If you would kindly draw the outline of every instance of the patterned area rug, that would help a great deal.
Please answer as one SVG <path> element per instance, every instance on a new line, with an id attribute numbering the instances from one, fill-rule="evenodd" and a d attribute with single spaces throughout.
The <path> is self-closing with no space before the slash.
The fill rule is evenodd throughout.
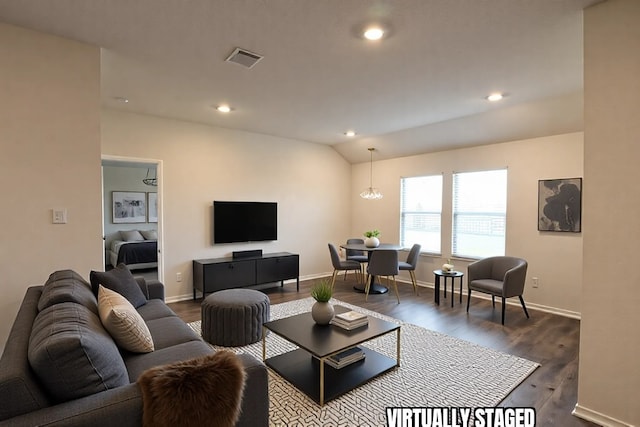
<path id="1" fill-rule="evenodd" d="M 480 346 L 333 299 L 332 304 L 345 306 L 363 313 L 401 325 L 401 366 L 336 399 L 330 401 L 321 407 L 274 372 L 269 369 L 270 426 L 387 426 L 385 407 L 491 407 L 496 405 L 538 367 L 537 363 Z M 304 299 L 271 306 L 271 320 L 310 311 L 314 301 L 311 297 Z M 395 334 L 389 334 L 364 345 L 395 359 L 396 346 Z M 267 357 L 293 350 L 295 346 L 274 334 L 267 336 Z M 246 346 L 226 349 L 241 353 L 248 353 L 261 360 L 262 356 L 262 342 Z M 200 335 L 200 321 L 190 323 L 191 328 Z M 215 349 L 222 349 L 226 347 L 211 346 Z"/>

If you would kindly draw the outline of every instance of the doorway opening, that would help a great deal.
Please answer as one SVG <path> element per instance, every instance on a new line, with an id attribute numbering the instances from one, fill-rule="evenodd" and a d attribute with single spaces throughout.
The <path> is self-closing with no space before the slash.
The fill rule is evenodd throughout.
<path id="1" fill-rule="evenodd" d="M 146 159 L 102 155 L 102 196 L 103 204 L 102 217 L 104 252 L 103 262 L 105 271 L 123 263 L 131 270 L 134 276 L 141 276 L 148 280 L 163 280 L 163 270 L 162 173 L 162 160 Z"/>

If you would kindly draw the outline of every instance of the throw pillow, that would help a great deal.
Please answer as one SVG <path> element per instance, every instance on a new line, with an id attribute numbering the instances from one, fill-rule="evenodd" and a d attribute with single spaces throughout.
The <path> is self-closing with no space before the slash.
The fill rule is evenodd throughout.
<path id="1" fill-rule="evenodd" d="M 128 242 L 137 241 L 141 241 L 145 240 L 141 233 L 137 230 L 127 230 L 125 231 L 120 231 L 120 235 L 123 241 Z"/>
<path id="2" fill-rule="evenodd" d="M 146 241 L 147 240 L 157 240 L 157 231 L 155 230 L 142 230 L 140 232 Z"/>
<path id="3" fill-rule="evenodd" d="M 118 347 L 102 325 L 98 316 L 85 307 L 72 302 L 66 302 L 53 305 L 40 312 L 35 318 L 29 339 L 28 360 L 31 367 L 51 398 L 58 403 L 87 396 L 110 389 L 129 384 L 129 376 Z"/>
<path id="4" fill-rule="evenodd" d="M 239 416 L 244 386 L 245 374 L 241 361 L 234 353 L 227 351 L 220 351 L 215 354 L 162 366 L 152 368 L 144 372 L 137 381 L 142 391 L 143 403 L 143 427 L 171 427 L 179 425 L 183 427 L 198 427 L 206 425 L 215 425 L 221 427 L 234 426 Z"/>
<path id="5" fill-rule="evenodd" d="M 102 272 L 90 271 L 90 281 L 94 295 L 97 297 L 100 284 L 107 288 L 115 291 L 123 296 L 136 308 L 146 304 L 147 299 L 131 273 L 125 264 L 120 264 L 115 268 L 106 272 Z"/>
<path id="6" fill-rule="evenodd" d="M 154 345 L 152 337 L 148 328 L 143 319 L 127 299 L 116 292 L 106 288 L 100 285 L 98 295 L 98 306 L 100 319 L 104 327 L 108 331 L 119 347 L 128 351 L 136 353 L 146 353 L 154 351 Z"/>

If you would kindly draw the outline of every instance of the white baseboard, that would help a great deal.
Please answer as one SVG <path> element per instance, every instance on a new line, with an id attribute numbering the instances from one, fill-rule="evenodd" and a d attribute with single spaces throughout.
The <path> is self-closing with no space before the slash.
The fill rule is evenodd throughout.
<path id="1" fill-rule="evenodd" d="M 581 320 L 581 314 L 582 313 L 563 309 L 529 302 L 525 301 L 527 309 L 537 310 L 566 317 Z M 482 293 L 476 292 L 472 294 L 473 298 L 485 299 L 486 300 L 491 300 L 490 295 Z M 435 285 L 429 282 L 422 282 L 418 281 L 418 286 L 434 289 Z M 507 300 L 506 304 L 521 307 L 519 301 L 515 300 Z M 410 283 L 410 280 L 397 278 L 397 282 Z M 459 294 L 459 288 L 454 289 L 454 293 Z"/>
<path id="2" fill-rule="evenodd" d="M 575 416 L 597 424 L 604 427 L 633 427 L 632 425 L 613 418 L 599 412 L 583 407 L 578 404 L 576 404 L 574 409 L 571 413 Z"/>
<path id="3" fill-rule="evenodd" d="M 581 318 L 581 313 L 562 309 L 538 304 L 526 302 L 528 308 L 535 310 L 546 312 L 580 320 Z M 301 281 L 331 277 L 332 272 L 327 273 L 320 273 L 302 276 L 298 279 Z M 183 295 L 165 298 L 167 303 L 178 302 L 194 298 L 192 294 Z M 434 283 L 418 281 L 417 286 L 434 289 Z M 489 295 L 477 292 L 473 294 L 473 298 L 479 298 L 488 300 L 492 299 Z M 395 279 L 399 282 L 411 284 L 411 280 L 398 277 Z M 519 301 L 509 301 L 508 299 L 507 304 L 520 307 Z M 289 280 L 285 280 L 285 284 L 295 283 L 295 279 L 291 279 Z M 454 290 L 456 294 L 459 293 L 459 288 Z"/>

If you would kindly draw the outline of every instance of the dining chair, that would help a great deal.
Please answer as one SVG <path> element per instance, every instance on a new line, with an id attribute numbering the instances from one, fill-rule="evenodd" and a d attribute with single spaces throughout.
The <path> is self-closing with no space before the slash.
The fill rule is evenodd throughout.
<path id="1" fill-rule="evenodd" d="M 411 249 L 405 261 L 399 261 L 399 270 L 404 271 L 409 271 L 410 276 L 413 284 L 415 294 L 418 295 L 418 291 L 417 282 L 415 274 L 416 269 L 421 248 L 421 245 L 418 244 L 414 244 Z"/>
<path id="2" fill-rule="evenodd" d="M 521 304 L 527 318 L 529 317 L 523 297 L 527 268 L 528 265 L 526 260 L 519 258 L 507 256 L 497 256 L 481 259 L 468 265 L 468 289 L 467 312 L 469 312 L 469 307 L 472 290 L 490 294 L 492 298 L 493 307 L 495 308 L 495 296 L 501 297 L 502 307 L 502 325 L 504 325 L 505 317 L 505 302 L 506 298 L 518 296 L 520 300 Z"/>
<path id="3" fill-rule="evenodd" d="M 389 284 L 391 283 L 389 277 L 391 277 L 393 282 L 398 303 L 400 303 L 397 283 L 395 277 L 399 272 L 398 254 L 398 250 L 392 250 L 380 249 L 372 252 L 367 268 L 368 274 L 365 287 L 365 300 L 367 300 L 371 281 L 375 280 L 375 276 L 386 276 Z"/>
<path id="4" fill-rule="evenodd" d="M 360 263 L 361 269 L 361 276 L 364 277 L 365 270 L 364 266 L 368 261 L 368 257 L 365 252 L 360 250 L 346 249 L 346 259 L 356 261 Z M 347 239 L 347 244 L 364 244 L 364 239 L 356 238 Z M 345 270 L 345 280 L 347 273 Z"/>
<path id="5" fill-rule="evenodd" d="M 339 271 L 345 271 L 354 270 L 357 278 L 360 271 L 361 267 L 359 262 L 350 260 L 341 260 L 338 251 L 334 245 L 328 242 L 328 246 L 331 258 L 332 264 L 334 269 L 331 282 L 332 291 L 334 286 L 336 277 Z"/>

